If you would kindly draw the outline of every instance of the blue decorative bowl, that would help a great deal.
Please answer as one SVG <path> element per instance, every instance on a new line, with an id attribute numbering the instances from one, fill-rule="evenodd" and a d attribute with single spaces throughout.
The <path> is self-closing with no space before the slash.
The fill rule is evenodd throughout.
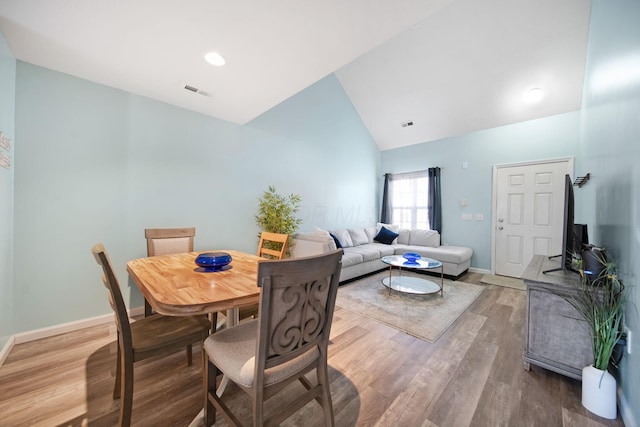
<path id="1" fill-rule="evenodd" d="M 221 271 L 225 267 L 232 261 L 232 257 L 228 253 L 220 252 L 212 252 L 208 253 L 203 253 L 197 256 L 195 262 L 198 266 L 203 268 L 206 272 L 217 271 Z"/>
<path id="2" fill-rule="evenodd" d="M 416 253 L 407 252 L 403 254 L 403 257 L 408 261 L 405 263 L 412 264 L 417 264 L 417 260 L 421 258 L 421 255 L 417 253 Z"/>

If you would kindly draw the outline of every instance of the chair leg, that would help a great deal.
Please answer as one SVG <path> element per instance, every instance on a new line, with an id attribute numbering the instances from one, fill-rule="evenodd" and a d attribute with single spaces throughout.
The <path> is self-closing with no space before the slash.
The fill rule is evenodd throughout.
<path id="1" fill-rule="evenodd" d="M 131 353 L 123 352 L 121 364 L 122 370 L 121 389 L 120 416 L 119 427 L 129 427 L 131 423 L 133 394 L 133 356 Z"/>
<path id="2" fill-rule="evenodd" d="M 115 381 L 113 393 L 113 399 L 117 399 L 120 398 L 121 378 L 121 370 L 122 372 L 121 359 L 122 355 L 121 354 L 120 339 L 119 332 L 116 341 L 117 351 L 116 366 Z"/>
<path id="3" fill-rule="evenodd" d="M 254 390 L 253 403 L 253 426 L 264 426 L 264 395 L 263 390 L 259 389 Z"/>
<path id="4" fill-rule="evenodd" d="M 145 298 L 144 302 L 145 312 L 144 317 L 148 317 L 153 314 L 153 309 L 147 300 Z"/>
<path id="5" fill-rule="evenodd" d="M 326 358 L 323 362 L 321 361 L 317 369 L 317 380 L 319 385 L 321 385 L 321 397 L 322 401 L 321 405 L 323 408 L 325 419 L 325 423 L 327 427 L 334 427 L 335 423 L 334 418 L 332 403 L 329 386 L 328 372 L 327 363 L 326 365 Z"/>
<path id="6" fill-rule="evenodd" d="M 203 375 L 204 403 L 203 401 L 204 417 L 204 423 L 205 427 L 209 427 L 215 423 L 216 415 L 216 408 L 211 402 L 209 396 L 216 393 L 216 387 L 217 367 L 210 362 L 203 345 L 202 352 Z"/>
<path id="7" fill-rule="evenodd" d="M 218 313 L 216 312 L 214 312 L 209 315 L 209 316 L 211 324 L 210 333 L 211 334 L 215 333 L 217 329 L 217 325 Z"/>

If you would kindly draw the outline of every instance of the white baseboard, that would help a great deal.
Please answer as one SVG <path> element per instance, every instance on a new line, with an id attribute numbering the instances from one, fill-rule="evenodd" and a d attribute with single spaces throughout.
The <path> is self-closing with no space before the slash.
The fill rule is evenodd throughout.
<path id="1" fill-rule="evenodd" d="M 625 426 L 628 427 L 637 427 L 636 421 L 635 421 L 633 413 L 626 399 L 621 387 L 618 387 L 617 392 L 618 396 L 619 408 L 620 413 Z"/>
<path id="2" fill-rule="evenodd" d="M 76 331 L 82 329 L 107 323 L 114 321 L 114 314 L 107 314 L 53 326 L 15 334 L 13 337 L 16 344 L 24 343 L 61 334 Z M 144 314 L 144 306 L 129 309 L 129 316 L 133 317 Z"/>
<path id="3" fill-rule="evenodd" d="M 491 274 L 491 271 L 489 270 L 482 269 L 470 267 L 468 270 L 470 272 L 474 273 L 487 274 Z"/>
<path id="4" fill-rule="evenodd" d="M 0 352 L 0 365 L 1 367 L 8 356 L 13 347 L 15 343 L 15 339 L 14 336 L 10 336 L 7 342 L 4 346 Z"/>
<path id="5" fill-rule="evenodd" d="M 144 315 L 144 306 L 138 306 L 140 307 L 135 307 L 129 310 L 128 311 L 130 317 L 134 317 Z"/>

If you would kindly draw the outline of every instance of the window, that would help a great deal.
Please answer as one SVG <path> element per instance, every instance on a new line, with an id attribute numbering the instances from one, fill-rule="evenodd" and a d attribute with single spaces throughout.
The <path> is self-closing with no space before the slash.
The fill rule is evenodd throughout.
<path id="1" fill-rule="evenodd" d="M 390 176 L 389 183 L 389 203 L 391 214 L 391 222 L 400 226 L 400 228 L 413 229 L 430 229 L 428 206 L 428 171 L 415 172 L 402 174 L 394 174 Z"/>

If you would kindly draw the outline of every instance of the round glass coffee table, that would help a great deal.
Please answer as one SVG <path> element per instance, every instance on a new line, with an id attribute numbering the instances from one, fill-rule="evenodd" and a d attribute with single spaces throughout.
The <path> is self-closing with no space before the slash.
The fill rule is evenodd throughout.
<path id="1" fill-rule="evenodd" d="M 415 294 L 429 294 L 439 292 L 443 297 L 443 266 L 441 262 L 430 258 L 421 258 L 411 262 L 406 259 L 401 255 L 384 256 L 381 261 L 389 265 L 389 277 L 385 277 L 382 281 L 383 285 L 389 288 L 389 293 L 392 289 L 401 292 Z M 408 269 L 423 270 L 440 268 L 440 284 L 426 279 L 410 276 L 402 276 L 402 268 Z M 392 272 L 394 266 L 398 269 L 398 274 L 394 276 Z"/>

